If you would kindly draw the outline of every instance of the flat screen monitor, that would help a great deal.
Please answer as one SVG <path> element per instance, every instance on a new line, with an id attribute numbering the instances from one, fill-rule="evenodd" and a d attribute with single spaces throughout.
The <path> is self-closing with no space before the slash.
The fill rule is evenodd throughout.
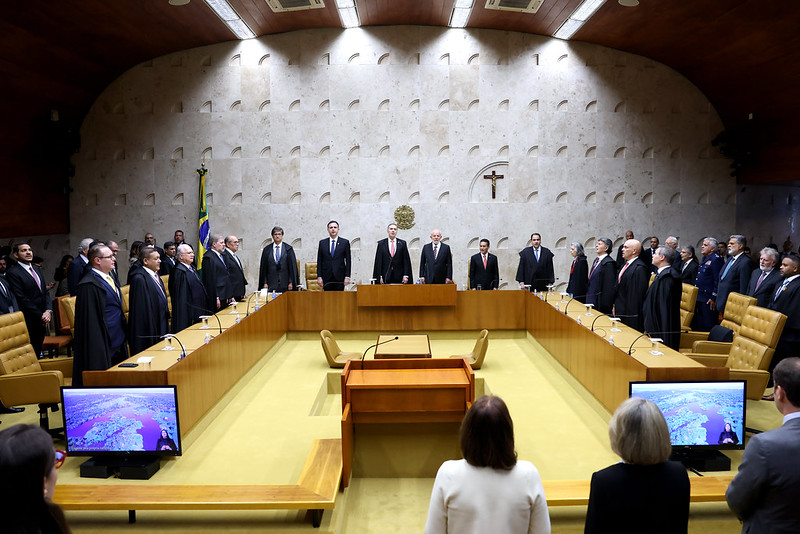
<path id="1" fill-rule="evenodd" d="M 655 403 L 663 413 L 669 428 L 671 443 L 674 449 L 744 449 L 744 441 L 746 400 L 745 395 L 745 381 L 672 381 L 668 382 L 630 382 L 629 396 L 645 398 Z"/>
<path id="2" fill-rule="evenodd" d="M 181 456 L 181 444 L 176 391 L 176 386 L 100 386 L 96 387 L 61 387 L 64 423 L 68 453 L 77 456 Z"/>

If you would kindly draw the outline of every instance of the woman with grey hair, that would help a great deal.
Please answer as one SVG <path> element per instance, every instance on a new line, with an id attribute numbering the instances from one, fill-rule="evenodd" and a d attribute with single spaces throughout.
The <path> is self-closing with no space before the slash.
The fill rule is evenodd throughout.
<path id="1" fill-rule="evenodd" d="M 577 241 L 570 244 L 570 252 L 573 258 L 570 270 L 569 281 L 566 292 L 581 303 L 585 303 L 588 286 L 588 264 L 583 245 Z"/>
<path id="2" fill-rule="evenodd" d="M 594 473 L 591 480 L 591 487 L 584 534 L 613 532 L 619 534 L 644 532 L 670 534 L 686 533 L 688 529 L 690 486 L 685 468 L 678 462 L 668 461 L 671 451 L 669 432 L 666 422 L 659 408 L 652 402 L 643 398 L 633 397 L 624 401 L 614 413 L 609 424 L 609 436 L 612 450 L 622 458 L 621 462 Z"/>

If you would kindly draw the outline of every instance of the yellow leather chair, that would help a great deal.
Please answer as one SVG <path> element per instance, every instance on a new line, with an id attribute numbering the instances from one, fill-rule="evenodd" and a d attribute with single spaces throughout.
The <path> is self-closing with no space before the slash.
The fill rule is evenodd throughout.
<path id="1" fill-rule="evenodd" d="M 467 358 L 470 364 L 473 369 L 480 369 L 484 361 L 488 347 L 488 338 L 489 332 L 487 329 L 483 329 L 480 333 L 472 352 L 470 354 L 460 355 L 454 355 L 450 358 Z"/>
<path id="2" fill-rule="evenodd" d="M 120 288 L 122 297 L 123 312 L 127 321 L 129 318 L 129 312 L 130 300 L 129 296 L 130 290 L 130 285 L 125 285 Z"/>
<path id="3" fill-rule="evenodd" d="M 752 305 L 755 305 L 757 299 L 734 292 L 729 294 L 726 304 L 722 322 L 721 325 L 734 331 L 734 338 L 738 332 L 747 308 Z M 679 348 L 680 352 L 687 353 L 692 352 L 693 345 L 697 341 L 707 341 L 709 332 L 689 331 L 682 334 Z M 727 354 L 730 347 L 730 343 L 716 342 L 721 344 L 717 350 L 721 353 Z M 710 351 L 706 348 L 705 352 Z"/>
<path id="4" fill-rule="evenodd" d="M 63 311 L 65 317 L 70 329 L 71 334 L 74 338 L 75 322 L 75 309 L 76 297 L 72 296 L 66 296 L 61 298 L 59 302 L 60 306 Z"/>
<path id="5" fill-rule="evenodd" d="M 356 360 L 361 359 L 362 355 L 361 353 L 353 352 L 342 352 L 335 339 L 329 330 L 323 330 L 320 332 L 321 338 L 321 344 L 327 360 L 330 367 L 335 368 L 343 368 L 348 360 Z"/>
<path id="6" fill-rule="evenodd" d="M 727 366 L 730 370 L 730 380 L 747 380 L 747 399 L 760 400 L 768 383 L 770 375 L 768 369 L 777 344 L 784 327 L 787 317 L 779 312 L 752 305 L 747 308 L 738 332 L 726 354 L 718 354 L 702 351 L 705 346 L 714 342 L 695 342 L 696 352 L 687 355 L 696 361 L 710 367 Z"/>
<path id="7" fill-rule="evenodd" d="M 56 358 L 39 360 L 30 343 L 27 329 L 22 312 L 0 315 L 0 401 L 7 406 L 14 406 L 32 404 L 39 404 L 40 426 L 50 432 L 48 413 L 48 409 L 56 410 L 60 401 L 60 386 L 71 384 L 73 358 Z"/>
<path id="8" fill-rule="evenodd" d="M 681 324 L 681 330 L 690 330 L 695 311 L 696 298 L 698 293 L 698 288 L 693 285 L 682 283 L 682 293 L 680 306 Z"/>
<path id="9" fill-rule="evenodd" d="M 317 262 L 307 262 L 305 265 L 305 269 L 306 289 L 309 291 L 322 291 L 322 287 L 319 286 L 317 282 L 318 275 L 317 272 Z"/>
<path id="10" fill-rule="evenodd" d="M 168 309 L 171 315 L 172 305 L 169 290 L 169 275 L 161 275 L 160 277 L 164 286 L 165 290 L 166 297 L 168 305 Z"/>

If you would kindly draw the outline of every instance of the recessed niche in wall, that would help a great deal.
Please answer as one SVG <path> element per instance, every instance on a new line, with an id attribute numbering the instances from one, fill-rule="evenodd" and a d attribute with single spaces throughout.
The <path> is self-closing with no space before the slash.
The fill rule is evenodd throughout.
<path id="1" fill-rule="evenodd" d="M 182 67 L 183 65 L 183 58 L 181 55 L 175 54 L 170 57 L 170 66 L 173 67 Z"/>
<path id="2" fill-rule="evenodd" d="M 348 154 L 348 158 L 358 158 L 360 154 L 360 147 L 359 145 L 355 145 L 349 150 Z"/>
<path id="3" fill-rule="evenodd" d="M 144 200 L 143 205 L 148 206 L 154 206 L 155 204 L 155 195 L 156 194 L 152 193 L 147 195 L 146 196 Z"/>
<path id="4" fill-rule="evenodd" d="M 615 150 L 613 158 L 625 158 L 626 154 L 626 147 L 620 147 Z"/>
<path id="5" fill-rule="evenodd" d="M 725 204 L 728 205 L 735 204 L 736 202 L 736 193 L 734 192 L 729 195 L 725 200 Z"/>
<path id="6" fill-rule="evenodd" d="M 300 111 L 300 99 L 297 99 L 292 102 L 289 106 L 288 110 L 291 111 Z"/>
<path id="7" fill-rule="evenodd" d="M 142 159 L 145 160 L 150 160 L 154 159 L 154 147 L 150 147 L 142 153 Z"/>
<path id="8" fill-rule="evenodd" d="M 290 198 L 289 200 L 289 204 L 291 204 L 296 205 L 301 203 L 301 192 L 295 192 Z"/>
<path id="9" fill-rule="evenodd" d="M 642 198 L 642 203 L 645 204 L 653 204 L 654 199 L 654 195 L 653 192 L 647 192 Z"/>
<path id="10" fill-rule="evenodd" d="M 238 100 L 233 102 L 230 106 L 230 111 L 241 111 L 241 100 Z"/>
<path id="11" fill-rule="evenodd" d="M 444 204 L 449 202 L 450 193 L 449 191 L 445 191 L 438 197 L 438 201 L 440 204 Z"/>
<path id="12" fill-rule="evenodd" d="M 201 66 L 211 66 L 212 63 L 210 54 L 201 58 L 200 63 Z"/>
<path id="13" fill-rule="evenodd" d="M 616 113 L 622 113 L 626 112 L 626 108 L 627 106 L 626 101 L 621 101 L 615 106 L 614 111 Z"/>
<path id="14" fill-rule="evenodd" d="M 441 101 L 439 105 L 438 106 L 438 110 L 441 111 L 449 111 L 449 103 L 450 103 L 449 99 L 444 99 L 446 100 Z"/>
<path id="15" fill-rule="evenodd" d="M 539 100 L 532 100 L 528 105 L 529 110 L 534 111 L 538 111 L 539 109 Z"/>
<path id="16" fill-rule="evenodd" d="M 699 197 L 697 203 L 700 204 L 709 204 L 709 201 L 710 197 L 708 192 L 705 192 Z"/>
<path id="17" fill-rule="evenodd" d="M 204 151 L 203 149 L 201 156 L 206 159 L 213 159 L 212 148 L 213 147 L 207 147 Z"/>
<path id="18" fill-rule="evenodd" d="M 676 148 L 671 152 L 670 157 L 672 159 L 677 159 L 681 157 L 681 150 L 680 148 Z"/>
<path id="19" fill-rule="evenodd" d="M 184 205 L 184 193 L 180 193 L 174 196 L 171 204 L 174 206 Z"/>
<path id="20" fill-rule="evenodd" d="M 569 54 L 565 54 L 563 55 L 562 55 L 558 58 L 557 63 L 562 63 L 567 61 L 569 56 L 567 55 Z"/>
<path id="21" fill-rule="evenodd" d="M 539 148 L 538 145 L 534 145 L 529 148 L 527 152 L 528 157 L 538 157 Z"/>
<path id="22" fill-rule="evenodd" d="M 408 63 L 410 65 L 419 65 L 420 63 L 420 53 L 415 53 L 409 58 Z"/>
<path id="23" fill-rule="evenodd" d="M 567 112 L 568 110 L 568 100 L 561 100 L 563 101 L 559 102 L 556 108 L 556 111 L 563 112 Z"/>
<path id="24" fill-rule="evenodd" d="M 212 112 L 212 102 L 210 101 L 205 101 L 201 106 L 199 110 L 200 113 L 208 113 Z"/>
<path id="25" fill-rule="evenodd" d="M 355 239 L 351 239 L 351 250 L 360 250 L 361 239 L 359 238 L 353 238 Z"/>
<path id="26" fill-rule="evenodd" d="M 241 54 L 237 54 L 233 56 L 232 56 L 230 60 L 229 61 L 228 66 L 234 67 L 238 67 L 241 66 Z"/>
<path id="27" fill-rule="evenodd" d="M 510 100 L 506 99 L 501 101 L 498 105 L 498 111 L 503 111 L 507 112 L 509 108 L 509 101 Z"/>
<path id="28" fill-rule="evenodd" d="M 356 64 L 358 59 L 360 56 L 360 54 L 358 53 L 351 55 L 350 58 L 348 60 L 348 64 Z"/>
<path id="29" fill-rule="evenodd" d="M 241 158 L 242 152 L 242 148 L 240 147 L 235 147 L 231 152 L 230 158 L 238 159 Z"/>
<path id="30" fill-rule="evenodd" d="M 567 157 L 568 155 L 568 148 L 567 146 L 563 146 L 558 149 L 556 153 L 556 157 Z"/>
<path id="31" fill-rule="evenodd" d="M 259 59 L 258 65 L 261 66 L 269 66 L 270 64 L 271 58 L 270 54 L 266 54 Z"/>
<path id="32" fill-rule="evenodd" d="M 585 112 L 597 112 L 597 102 L 596 100 L 588 103 L 585 108 Z"/>
<path id="33" fill-rule="evenodd" d="M 479 247 L 480 239 L 482 238 L 476 237 L 470 240 L 468 244 L 468 249 L 478 249 Z"/>
<path id="34" fill-rule="evenodd" d="M 270 100 L 264 100 L 259 106 L 259 112 L 264 112 L 269 111 L 269 107 L 271 102 Z"/>
<path id="35" fill-rule="evenodd" d="M 319 203 L 324 204 L 330 204 L 331 200 L 331 194 L 330 192 L 326 192 L 322 194 L 320 198 Z"/>
<path id="36" fill-rule="evenodd" d="M 478 54 L 473 54 L 468 60 L 468 65 L 480 65 L 480 55 Z"/>
<path id="37" fill-rule="evenodd" d="M 557 240 L 554 246 L 555 249 L 566 249 L 568 244 L 567 239 L 566 237 L 562 237 L 558 239 Z"/>
<path id="38" fill-rule="evenodd" d="M 388 203 L 390 200 L 390 191 L 386 191 L 380 195 L 378 201 L 380 203 Z"/>
<path id="39" fill-rule="evenodd" d="M 326 53 L 321 56 L 319 60 L 318 65 L 330 65 L 330 53 Z"/>
<path id="40" fill-rule="evenodd" d="M 597 200 L 597 196 L 596 192 L 590 192 L 585 198 L 585 203 L 590 204 L 596 204 Z"/>
<path id="41" fill-rule="evenodd" d="M 388 111 L 389 109 L 390 100 L 389 99 L 385 99 L 380 103 L 378 107 L 378 111 Z"/>
<path id="42" fill-rule="evenodd" d="M 419 145 L 414 145 L 416 146 L 411 147 L 408 152 L 408 156 L 420 157 L 420 149 Z"/>
<path id="43" fill-rule="evenodd" d="M 438 152 L 438 156 L 449 156 L 450 154 L 450 146 L 448 145 L 444 145 L 446 146 L 441 147 L 439 151 Z"/>
<path id="44" fill-rule="evenodd" d="M 127 194 L 121 194 L 116 197 L 114 204 L 116 206 L 125 206 L 127 203 Z"/>
<path id="45" fill-rule="evenodd" d="M 585 157 L 588 158 L 595 158 L 596 156 L 596 146 L 592 146 L 587 149 L 585 153 Z"/>
<path id="46" fill-rule="evenodd" d="M 419 99 L 413 99 L 409 104 L 408 109 L 412 111 L 416 111 L 419 109 L 420 101 Z"/>
<path id="47" fill-rule="evenodd" d="M 229 203 L 229 205 L 242 205 L 242 194 L 241 192 L 234 194 Z"/>
<path id="48" fill-rule="evenodd" d="M 565 191 L 556 196 L 556 203 L 566 203 L 568 200 L 568 192 Z"/>
<path id="49" fill-rule="evenodd" d="M 505 237 L 502 237 L 498 240 L 495 248 L 499 250 L 500 249 L 508 249 L 509 238 L 507 236 L 503 236 Z"/>
<path id="50" fill-rule="evenodd" d="M 386 158 L 390 156 L 390 149 L 389 145 L 384 145 L 379 151 L 379 157 L 384 158 Z"/>
<path id="51" fill-rule="evenodd" d="M 409 196 L 408 201 L 409 204 L 415 204 L 420 202 L 420 192 L 416 191 Z"/>
<path id="52" fill-rule="evenodd" d="M 439 64 L 442 65 L 449 65 L 450 63 L 450 55 L 448 54 L 443 54 L 439 59 Z"/>
<path id="53" fill-rule="evenodd" d="M 268 245 L 273 243 L 273 240 L 270 238 L 263 240 L 262 242 L 260 246 L 260 247 L 262 250 L 268 246 Z"/>
<path id="54" fill-rule="evenodd" d="M 360 204 L 360 192 L 355 192 L 353 193 L 352 193 L 349 199 L 349 203 L 354 204 Z"/>
<path id="55" fill-rule="evenodd" d="M 539 61 L 540 55 L 538 54 L 534 54 L 530 56 L 530 61 L 532 65 L 537 66 L 539 65 Z"/>
<path id="56" fill-rule="evenodd" d="M 593 235 L 592 237 L 588 238 L 584 243 L 584 247 L 586 251 L 593 250 L 597 240 Z"/>
<path id="57" fill-rule="evenodd" d="M 348 110 L 353 111 L 358 110 L 360 106 L 360 101 L 361 100 L 358 99 L 351 101 L 349 105 L 348 106 Z"/>
<path id="58" fill-rule="evenodd" d="M 293 248 L 296 249 L 302 249 L 302 238 L 297 238 L 290 243 Z"/>
<path id="59" fill-rule="evenodd" d="M 183 158 L 183 147 L 179 147 L 174 150 L 173 151 L 171 157 L 172 160 L 182 160 Z"/>
<path id="60" fill-rule="evenodd" d="M 509 65 L 510 63 L 509 57 L 508 56 L 504 56 L 497 59 L 496 65 Z"/>
<path id="61" fill-rule="evenodd" d="M 613 203 L 618 204 L 626 203 L 625 202 L 625 194 L 626 193 L 622 192 L 616 195 L 613 200 Z"/>
<path id="62" fill-rule="evenodd" d="M 320 110 L 329 111 L 330 107 L 330 101 L 327 99 L 320 103 L 319 108 Z"/>
<path id="63" fill-rule="evenodd" d="M 471 101 L 469 105 L 468 106 L 468 111 L 477 111 L 479 108 L 479 103 L 480 103 L 479 99 L 474 99 L 476 100 Z"/>
<path id="64" fill-rule="evenodd" d="M 266 158 L 270 158 L 271 154 L 271 146 L 265 146 L 260 152 L 260 158 L 264 159 Z"/>
<path id="65" fill-rule="evenodd" d="M 291 149 L 290 153 L 290 157 L 293 158 L 299 158 L 301 155 L 301 148 L 300 146 L 296 146 Z"/>
<path id="66" fill-rule="evenodd" d="M 480 156 L 480 147 L 479 145 L 475 145 L 469 149 L 468 154 L 470 156 Z"/>
<path id="67" fill-rule="evenodd" d="M 673 195 L 670 199 L 669 203 L 672 204 L 681 204 L 681 196 L 680 192 L 678 192 Z"/>
<path id="68" fill-rule="evenodd" d="M 319 156 L 321 157 L 325 157 L 325 158 L 329 157 L 330 153 L 330 146 L 324 146 L 319 152 Z"/>
<path id="69" fill-rule="evenodd" d="M 408 245 L 409 249 L 412 249 L 417 250 L 421 248 L 420 244 L 421 242 L 419 238 L 414 238 L 409 241 Z"/>
<path id="70" fill-rule="evenodd" d="M 653 147 L 649 147 L 643 152 L 642 157 L 644 159 L 653 159 L 654 157 L 654 149 Z"/>
<path id="71" fill-rule="evenodd" d="M 508 157 L 508 153 L 509 147 L 507 144 L 499 149 L 497 155 L 498 157 L 506 159 Z"/>
<path id="72" fill-rule="evenodd" d="M 384 64 L 389 64 L 390 55 L 389 53 L 385 53 L 379 57 L 378 62 L 377 62 L 379 65 Z"/>
<path id="73" fill-rule="evenodd" d="M 528 203 L 538 203 L 538 191 L 533 191 L 527 196 L 526 201 Z"/>
<path id="74" fill-rule="evenodd" d="M 207 206 L 211 206 L 214 204 L 213 200 L 214 198 L 213 193 L 207 193 L 206 196 L 206 202 Z"/>
<path id="75" fill-rule="evenodd" d="M 261 196 L 260 200 L 260 204 L 264 205 L 269 204 L 271 204 L 271 199 L 272 195 L 270 191 Z"/>
<path id="76" fill-rule="evenodd" d="M 126 158 L 125 150 L 123 149 L 117 149 L 113 154 L 112 159 L 115 160 L 125 160 Z"/>

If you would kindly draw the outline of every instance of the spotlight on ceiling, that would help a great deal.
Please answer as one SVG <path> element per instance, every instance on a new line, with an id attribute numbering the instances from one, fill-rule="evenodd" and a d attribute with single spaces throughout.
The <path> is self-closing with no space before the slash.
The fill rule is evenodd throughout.
<path id="1" fill-rule="evenodd" d="M 569 40 L 595 13 L 607 0 L 584 0 L 573 12 L 569 17 L 559 28 L 553 35 L 554 37 L 565 40 Z"/>
<path id="2" fill-rule="evenodd" d="M 618 0 L 619 4 L 625 7 L 634 7 L 639 5 L 639 0 Z"/>
<path id="3" fill-rule="evenodd" d="M 175 6 L 181 6 L 189 4 L 190 0 L 168 0 L 168 4 Z"/>
<path id="4" fill-rule="evenodd" d="M 467 24 L 471 14 L 474 0 L 456 0 L 452 11 L 449 26 L 455 28 L 464 28 Z"/>
<path id="5" fill-rule="evenodd" d="M 206 4 L 210 7 L 237 37 L 241 40 L 250 39 L 255 37 L 255 35 L 232 7 L 226 0 L 205 0 Z"/>

